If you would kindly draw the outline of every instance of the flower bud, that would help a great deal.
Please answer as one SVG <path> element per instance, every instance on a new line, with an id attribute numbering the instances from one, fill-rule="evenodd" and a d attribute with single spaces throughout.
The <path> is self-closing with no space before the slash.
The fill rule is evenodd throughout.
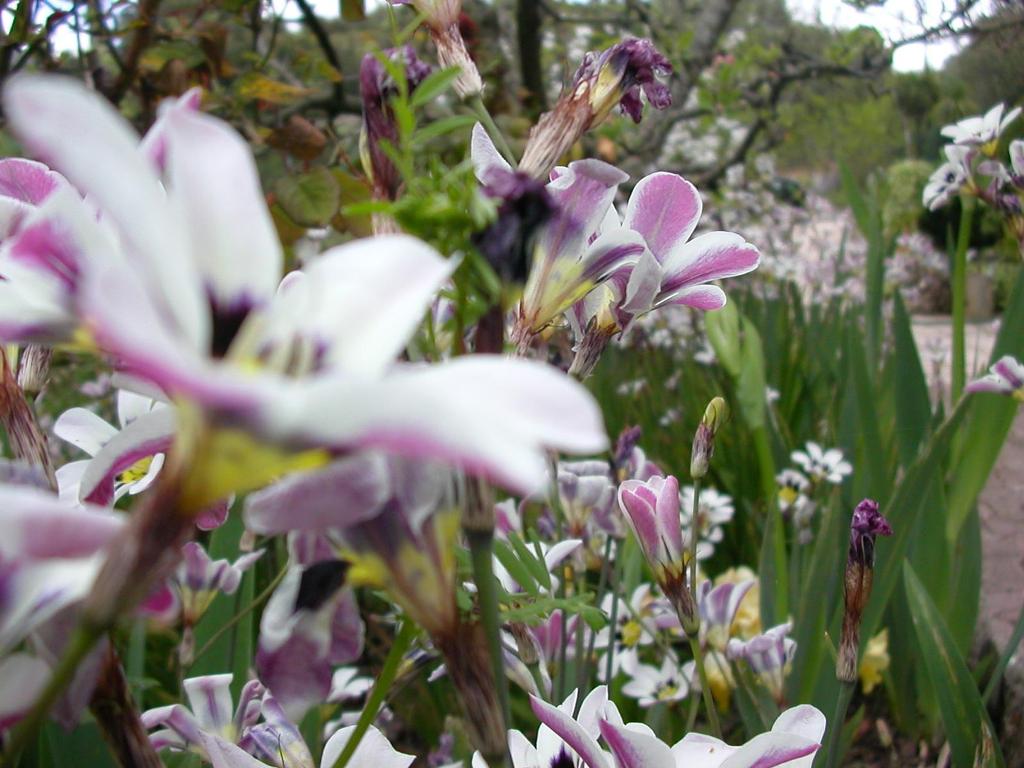
<path id="1" fill-rule="evenodd" d="M 401 179 L 398 171 L 385 149 L 386 144 L 397 148 L 398 138 L 398 128 L 390 102 L 399 92 L 398 85 L 382 61 L 375 54 L 365 54 L 360 66 L 360 91 L 363 107 L 363 127 L 360 139 L 360 153 L 364 170 L 373 184 L 374 194 L 378 199 L 393 200 L 397 197 Z M 431 73 L 431 67 L 417 58 L 411 46 L 387 50 L 384 55 L 392 62 L 403 66 L 407 88 L 410 93 Z"/>
<path id="2" fill-rule="evenodd" d="M 544 115 L 530 134 L 519 168 L 535 178 L 546 178 L 559 159 L 586 131 L 602 122 L 616 105 L 636 122 L 640 121 L 642 113 L 641 90 L 655 109 L 666 109 L 671 103 L 671 92 L 657 77 L 670 75 L 673 69 L 667 59 L 646 39 L 627 38 L 600 53 L 588 52 L 584 57 L 570 88 L 566 89 L 553 109 Z"/>
<path id="3" fill-rule="evenodd" d="M 554 216 L 558 207 L 544 184 L 523 173 L 494 168 L 488 170 L 482 191 L 497 203 L 497 218 L 487 228 L 473 235 L 473 243 L 505 283 L 524 284 L 530 267 L 534 238 L 538 230 Z"/>
<path id="4" fill-rule="evenodd" d="M 726 401 L 721 397 L 715 397 L 709 402 L 701 422 L 696 432 L 693 444 L 690 469 L 691 475 L 694 479 L 703 478 L 707 473 L 714 450 L 714 439 L 718 430 L 728 418 L 729 412 Z"/>
<path id="5" fill-rule="evenodd" d="M 857 505 L 852 518 L 849 550 L 844 580 L 844 614 L 839 652 L 836 667 L 836 676 L 841 682 L 854 683 L 857 678 L 858 662 L 859 630 L 862 613 L 870 597 L 873 579 L 874 553 L 875 540 L 878 535 L 892 535 L 892 528 L 880 512 L 878 503 L 870 499 L 864 499 Z"/>

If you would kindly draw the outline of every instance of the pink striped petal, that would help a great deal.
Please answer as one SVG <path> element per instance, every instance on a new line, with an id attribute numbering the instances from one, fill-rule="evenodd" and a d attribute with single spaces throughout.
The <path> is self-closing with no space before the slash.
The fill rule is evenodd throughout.
<path id="1" fill-rule="evenodd" d="M 673 292 L 659 295 L 654 304 L 655 308 L 671 304 L 686 306 L 708 311 L 722 308 L 728 302 L 725 293 L 718 287 L 714 285 L 697 285 L 679 289 Z"/>
<path id="2" fill-rule="evenodd" d="M 187 254 L 186 240 L 153 169 L 137 147 L 138 138 L 129 124 L 106 100 L 73 79 L 25 73 L 9 80 L 3 92 L 3 108 L 15 132 L 31 152 L 64 174 L 77 189 L 94 199 L 107 217 L 116 224 L 132 257 L 147 274 L 147 285 L 161 297 L 161 309 L 177 328 L 195 347 L 205 347 L 209 331 L 209 316 L 198 275 Z M 98 251 L 90 256 L 108 263 L 114 255 Z M 74 141 L 69 141 L 68 126 L 75 126 Z"/>
<path id="3" fill-rule="evenodd" d="M 695 187 L 679 175 L 665 172 L 658 172 L 649 175 L 639 181 L 630 196 L 623 225 L 635 230 L 645 238 L 648 247 L 659 262 L 663 262 L 673 249 L 685 243 L 695 230 L 702 211 L 702 200 Z"/>
<path id="4" fill-rule="evenodd" d="M 77 507 L 61 501 L 51 493 L 27 486 L 0 485 L 0 530 L 4 531 L 0 539 L 0 555 L 9 558 L 41 559 L 46 558 L 76 558 L 89 556 L 101 549 L 118 533 L 124 521 L 121 515 L 93 506 Z"/>
<path id="5" fill-rule="evenodd" d="M 700 236 L 673 250 L 663 261 L 665 279 L 662 285 L 662 293 L 670 293 L 684 287 L 695 285 L 718 279 L 740 275 L 750 272 L 758 266 L 761 257 L 757 248 L 735 233 L 723 232 L 712 232 Z"/>
<path id="6" fill-rule="evenodd" d="M 37 207 L 57 188 L 67 185 L 67 181 L 60 175 L 41 163 L 21 158 L 2 158 L 0 162 L 0 196 L 10 198 Z"/>
<path id="7" fill-rule="evenodd" d="M 601 734 L 611 749 L 619 768 L 676 768 L 672 750 L 655 736 L 632 729 L 628 726 L 615 725 L 607 720 L 600 720 Z"/>
<path id="8" fill-rule="evenodd" d="M 554 732 L 569 747 L 577 753 L 588 768 L 610 768 L 604 754 L 595 739 L 568 713 L 531 694 L 530 698 L 531 708 L 540 721 Z"/>

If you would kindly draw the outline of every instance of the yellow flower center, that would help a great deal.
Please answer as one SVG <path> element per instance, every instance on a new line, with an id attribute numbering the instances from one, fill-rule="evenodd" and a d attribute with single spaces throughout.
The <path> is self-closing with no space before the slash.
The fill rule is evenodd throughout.
<path id="1" fill-rule="evenodd" d="M 638 644 L 643 632 L 642 626 L 636 620 L 631 620 L 624 624 L 621 631 L 623 644 L 627 647 L 632 647 Z"/>
<path id="2" fill-rule="evenodd" d="M 118 481 L 122 484 L 129 484 L 137 482 L 145 477 L 151 466 L 153 457 L 146 457 L 136 462 L 117 476 Z"/>

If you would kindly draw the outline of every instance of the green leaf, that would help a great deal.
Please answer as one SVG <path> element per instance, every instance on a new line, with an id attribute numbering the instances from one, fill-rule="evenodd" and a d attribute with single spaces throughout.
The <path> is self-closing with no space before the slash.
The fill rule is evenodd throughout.
<path id="1" fill-rule="evenodd" d="M 739 312 L 734 303 L 729 302 L 723 308 L 705 314 L 705 326 L 708 338 L 718 359 L 733 378 L 739 376 L 741 369 L 740 322 Z"/>
<path id="2" fill-rule="evenodd" d="M 910 321 L 900 294 L 896 291 L 893 302 L 894 310 L 892 329 L 894 344 L 891 363 L 894 389 L 896 424 L 896 438 L 901 458 L 901 463 L 905 465 L 912 460 L 927 433 L 932 418 L 927 384 L 913 336 Z"/>
<path id="3" fill-rule="evenodd" d="M 535 542 L 533 547 L 527 547 L 519 535 L 513 532 L 507 538 L 517 554 L 530 571 L 537 584 L 549 591 L 552 586 L 551 575 L 543 558 L 539 551 L 539 547 Z M 535 536 L 532 541 L 537 542 Z"/>
<path id="4" fill-rule="evenodd" d="M 984 734 L 993 730 L 977 687 L 940 614 L 909 563 L 903 565 L 903 578 L 910 605 L 912 619 L 928 674 L 936 694 L 947 738 L 951 748 L 954 765 L 961 766 L 981 765 L 1002 766 L 1004 761 L 997 745 L 989 739 L 986 745 Z"/>
<path id="5" fill-rule="evenodd" d="M 453 115 L 434 121 L 414 132 L 411 142 L 412 146 L 417 149 L 422 148 L 431 141 L 447 134 L 472 127 L 477 119 L 471 115 Z"/>
<path id="6" fill-rule="evenodd" d="M 766 397 L 766 382 L 764 357 L 760 335 L 753 322 L 744 317 L 742 321 L 743 334 L 741 353 L 741 366 L 737 379 L 737 399 L 746 424 L 752 429 L 764 427 L 765 423 Z"/>
<path id="7" fill-rule="evenodd" d="M 530 594 L 536 595 L 540 593 L 537 582 L 531 573 L 529 568 L 517 555 L 508 542 L 495 539 L 493 545 L 495 555 L 501 564 L 518 584 L 522 590 Z"/>
<path id="8" fill-rule="evenodd" d="M 424 106 L 450 88 L 461 72 L 460 67 L 454 66 L 435 71 L 425 79 L 416 87 L 411 96 L 411 107 L 416 108 Z"/>
<path id="9" fill-rule="evenodd" d="M 281 177 L 274 185 L 274 193 L 285 212 L 295 223 L 305 226 L 324 226 L 338 213 L 341 197 L 341 190 L 337 179 L 328 169 L 320 167 L 300 175 Z"/>

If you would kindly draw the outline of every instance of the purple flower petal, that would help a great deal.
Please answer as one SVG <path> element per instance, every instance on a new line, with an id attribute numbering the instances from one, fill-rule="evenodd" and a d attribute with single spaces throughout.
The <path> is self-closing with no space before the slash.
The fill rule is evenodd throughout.
<path id="1" fill-rule="evenodd" d="M 320 470 L 294 474 L 246 498 L 244 514 L 247 528 L 256 533 L 271 535 L 291 531 L 323 531 L 347 527 L 374 517 L 388 495 L 388 478 L 386 461 L 382 455 L 375 453 L 360 453 L 337 460 Z"/>
<path id="2" fill-rule="evenodd" d="M 723 278 L 745 274 L 756 268 L 760 260 L 760 255 L 756 247 L 747 242 L 738 234 L 726 232 L 712 232 L 700 236 L 675 249 L 662 260 L 666 278 L 662 285 L 662 293 L 671 293 L 681 288 Z"/>
<path id="3" fill-rule="evenodd" d="M 649 175 L 639 181 L 630 196 L 623 224 L 627 227 L 636 230 L 644 237 L 649 248 L 660 264 L 674 250 L 689 239 L 696 227 L 702 212 L 702 200 L 694 185 L 677 174 L 662 172 Z"/>
<path id="4" fill-rule="evenodd" d="M 599 722 L 601 734 L 612 750 L 619 768 L 676 768 L 671 748 L 652 735 L 631 729 L 629 727 L 617 725 L 603 719 Z"/>

